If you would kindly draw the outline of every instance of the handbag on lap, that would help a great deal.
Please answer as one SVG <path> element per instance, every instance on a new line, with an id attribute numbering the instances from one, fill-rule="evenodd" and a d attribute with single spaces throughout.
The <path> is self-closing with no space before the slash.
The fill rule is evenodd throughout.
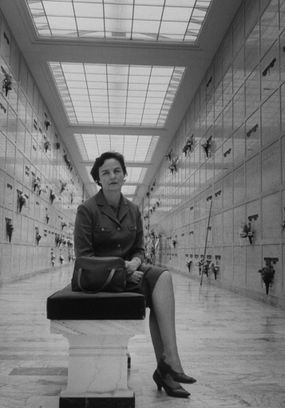
<path id="1" fill-rule="evenodd" d="M 75 259 L 75 272 L 77 286 L 80 291 L 95 293 L 102 291 L 113 292 L 121 292 L 125 291 L 127 282 L 127 272 L 124 259 L 119 257 L 98 257 L 82 256 Z"/>

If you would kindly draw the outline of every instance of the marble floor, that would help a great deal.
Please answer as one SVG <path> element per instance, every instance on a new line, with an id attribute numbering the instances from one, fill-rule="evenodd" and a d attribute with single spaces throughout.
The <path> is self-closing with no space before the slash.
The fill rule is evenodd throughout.
<path id="1" fill-rule="evenodd" d="M 185 400 L 168 397 L 164 392 L 157 392 L 152 376 L 155 366 L 154 357 L 149 334 L 135 337 L 131 340 L 129 349 L 132 357 L 132 365 L 129 377 L 129 383 L 136 393 L 136 408 L 162 407 L 221 408 L 242 408 L 246 407 L 263 408 L 274 408 L 285 407 L 285 311 L 211 286 L 205 282 L 201 288 L 198 281 L 191 280 L 185 275 L 173 274 L 176 296 L 177 335 L 180 352 L 186 372 L 190 373 L 198 379 L 197 384 L 184 386 L 191 392 L 191 397 Z M 59 391 L 65 387 L 67 375 L 67 342 L 59 336 L 50 334 L 45 308 L 47 296 L 65 285 L 70 280 L 71 270 L 69 266 L 0 287 L 0 408 L 57 408 Z"/>

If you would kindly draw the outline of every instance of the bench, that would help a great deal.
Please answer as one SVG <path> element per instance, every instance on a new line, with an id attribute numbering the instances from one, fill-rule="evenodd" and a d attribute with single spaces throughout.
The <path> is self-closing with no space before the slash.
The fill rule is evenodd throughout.
<path id="1" fill-rule="evenodd" d="M 51 320 L 51 333 L 65 336 L 69 343 L 68 378 L 66 389 L 60 393 L 59 408 L 101 408 L 105 407 L 124 408 L 135 408 L 135 396 L 133 391 L 128 388 L 127 377 L 127 360 L 129 339 L 135 335 L 145 333 L 145 297 L 141 294 L 130 292 L 117 293 L 101 292 L 96 294 L 71 291 L 71 285 L 68 285 L 47 298 L 47 318 Z"/>

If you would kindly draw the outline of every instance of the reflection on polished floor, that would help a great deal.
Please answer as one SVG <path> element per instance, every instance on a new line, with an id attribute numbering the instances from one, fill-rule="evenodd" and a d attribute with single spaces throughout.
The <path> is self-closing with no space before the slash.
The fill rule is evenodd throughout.
<path id="1" fill-rule="evenodd" d="M 192 394 L 189 400 L 181 400 L 168 397 L 164 392 L 158 392 L 152 379 L 152 374 L 155 368 L 154 357 L 149 334 L 133 338 L 130 343 L 130 349 L 132 360 L 129 382 L 136 395 L 136 408 L 158 407 L 225 408 L 259 407 L 266 408 L 285 407 L 285 311 L 257 302 L 203 283 L 202 289 L 197 281 L 191 280 L 185 275 L 173 274 L 176 296 L 177 333 L 180 352 L 186 372 L 190 373 L 198 379 L 197 384 L 185 386 Z M 42 274 L 0 287 L 0 408 L 57 408 L 59 391 L 65 387 L 67 370 L 67 343 L 63 338 L 50 334 L 45 308 L 47 296 L 70 281 L 71 270 L 68 266 L 61 269 Z"/>

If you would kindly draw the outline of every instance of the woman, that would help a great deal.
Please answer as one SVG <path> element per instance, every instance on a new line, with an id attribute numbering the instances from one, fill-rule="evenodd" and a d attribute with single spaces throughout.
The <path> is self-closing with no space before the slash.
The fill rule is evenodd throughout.
<path id="1" fill-rule="evenodd" d="M 165 269 L 156 266 L 143 264 L 144 252 L 143 229 L 141 215 L 137 206 L 128 200 L 120 193 L 127 174 L 124 158 L 120 153 L 112 152 L 106 152 L 97 158 L 91 171 L 92 177 L 101 188 L 99 192 L 79 206 L 76 217 L 74 235 L 75 253 L 76 257 L 83 256 L 118 256 L 124 258 L 127 271 L 127 291 L 139 291 L 145 295 L 147 305 L 150 309 L 150 328 L 151 336 L 157 361 L 157 368 L 153 374 L 153 378 L 159 390 L 163 387 L 169 396 L 187 398 L 190 394 L 178 382 L 195 383 L 195 379 L 186 375 L 183 371 L 177 348 L 175 328 L 174 295 L 171 274 Z M 79 290 L 76 284 L 75 273 L 72 280 L 72 290 Z"/>

